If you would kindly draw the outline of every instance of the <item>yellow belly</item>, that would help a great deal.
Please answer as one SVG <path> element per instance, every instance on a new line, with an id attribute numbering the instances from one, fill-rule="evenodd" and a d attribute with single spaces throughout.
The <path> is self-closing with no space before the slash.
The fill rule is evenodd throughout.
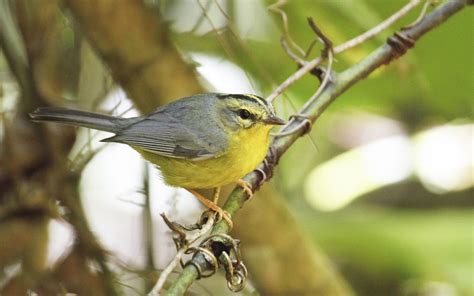
<path id="1" fill-rule="evenodd" d="M 236 181 L 256 168 L 260 162 L 262 162 L 269 148 L 269 128 L 265 126 L 261 126 L 242 131 L 237 134 L 232 136 L 227 151 L 218 157 L 204 160 L 195 161 L 166 157 L 159 155 L 134 147 L 143 157 L 158 167 L 162 173 L 166 183 L 173 186 L 197 189 L 203 189 L 219 187 Z"/>

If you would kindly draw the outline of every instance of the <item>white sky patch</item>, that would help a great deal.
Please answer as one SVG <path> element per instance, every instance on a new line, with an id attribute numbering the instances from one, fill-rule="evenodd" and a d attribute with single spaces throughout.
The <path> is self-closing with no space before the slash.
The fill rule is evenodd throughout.
<path id="1" fill-rule="evenodd" d="M 218 57 L 197 53 L 191 54 L 193 60 L 199 64 L 197 70 L 209 84 L 210 83 L 214 90 L 218 92 L 231 93 L 248 93 L 253 94 L 258 93 L 252 86 L 249 80 L 251 77 L 244 72 L 241 68 L 227 60 Z"/>

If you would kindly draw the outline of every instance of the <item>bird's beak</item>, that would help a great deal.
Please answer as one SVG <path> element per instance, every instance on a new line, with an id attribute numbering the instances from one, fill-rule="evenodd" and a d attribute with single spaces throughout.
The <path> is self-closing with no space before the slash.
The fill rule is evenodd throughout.
<path id="1" fill-rule="evenodd" d="M 264 124 L 275 125 L 285 125 L 286 123 L 286 121 L 274 115 L 269 115 L 269 116 L 263 119 L 262 122 L 266 123 Z"/>

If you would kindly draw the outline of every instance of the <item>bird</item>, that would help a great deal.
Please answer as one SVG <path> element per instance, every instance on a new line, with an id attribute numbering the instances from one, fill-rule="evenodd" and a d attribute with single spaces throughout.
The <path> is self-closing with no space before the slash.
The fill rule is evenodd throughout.
<path id="1" fill-rule="evenodd" d="M 220 188 L 225 185 L 236 182 L 251 196 L 252 192 L 250 185 L 240 178 L 254 170 L 265 157 L 270 146 L 270 129 L 276 125 L 284 125 L 285 121 L 276 115 L 271 103 L 256 95 L 246 94 L 204 93 L 181 98 L 159 108 L 145 116 L 125 118 L 92 112 L 60 107 L 41 107 L 29 114 L 32 121 L 39 122 L 53 122 L 115 133 L 113 136 L 100 141 L 125 144 L 130 146 L 161 171 L 165 183 L 172 186 L 185 188 L 207 207 L 216 212 L 232 227 L 231 216 L 217 205 Z M 215 189 L 214 201 L 209 200 L 197 192 L 198 189 Z"/>

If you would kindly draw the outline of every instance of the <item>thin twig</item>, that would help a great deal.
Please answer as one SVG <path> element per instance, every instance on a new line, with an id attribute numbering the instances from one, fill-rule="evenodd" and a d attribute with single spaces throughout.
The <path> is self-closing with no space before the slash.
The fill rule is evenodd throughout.
<path id="1" fill-rule="evenodd" d="M 200 239 L 209 232 L 214 224 L 215 220 L 215 215 L 210 215 L 205 223 L 202 228 L 198 230 L 187 238 L 188 243 L 180 248 L 177 253 L 160 275 L 158 280 L 153 288 L 148 295 L 151 296 L 156 296 L 160 295 L 160 292 L 166 282 L 167 279 L 174 269 L 179 263 L 182 259 L 186 252 L 196 241 Z"/>
<path id="2" fill-rule="evenodd" d="M 300 79 L 309 72 L 318 66 L 319 66 L 322 61 L 322 57 L 318 57 L 308 62 L 302 67 L 294 73 L 289 77 L 274 90 L 266 99 L 267 101 L 271 102 L 288 88 L 293 84 Z"/>
<path id="3" fill-rule="evenodd" d="M 166 267 L 162 272 L 157 282 L 151 291 L 148 295 L 151 296 L 156 296 L 160 295 L 160 292 L 166 282 L 167 279 L 174 269 L 179 263 L 184 255 L 187 249 L 186 247 L 181 247 L 176 254 Z"/>
<path id="4" fill-rule="evenodd" d="M 313 40 L 308 47 L 304 56 L 305 59 L 307 59 L 311 53 L 311 52 L 316 44 L 318 43 L 318 40 Z"/>
<path id="5" fill-rule="evenodd" d="M 216 36 L 220 43 L 224 51 L 230 59 L 233 62 L 237 64 L 238 59 L 234 49 L 232 47 L 226 39 L 226 38 L 221 35 L 223 34 L 219 34 L 219 31 L 212 20 L 208 14 L 208 13 L 205 8 L 199 0 L 197 2 L 200 7 L 202 12 L 202 16 L 206 19 L 208 23 L 216 34 Z M 244 71 L 244 75 L 245 75 L 253 91 L 254 90 L 255 90 L 254 82 L 251 78 L 247 71 Z M 214 3 L 217 5 L 218 9 L 221 9 L 217 1 Z M 226 14 L 223 15 L 227 18 Z M 227 25 L 230 26 L 230 23 Z"/>
<path id="6" fill-rule="evenodd" d="M 315 100 L 319 97 L 326 87 L 329 82 L 331 78 L 333 59 L 333 53 L 331 49 L 329 52 L 328 50 L 328 64 L 324 78 L 320 86 L 313 96 L 310 97 L 306 102 L 301 109 L 301 111 L 305 112 L 307 108 L 313 104 Z"/>
<path id="7" fill-rule="evenodd" d="M 302 112 L 310 117 L 313 123 L 334 100 L 358 81 L 364 78 L 378 68 L 393 61 L 401 55 L 397 52 L 397 48 L 385 43 L 370 54 L 364 59 L 357 64 L 339 74 L 335 82 L 329 85 L 322 92 L 318 100 L 316 100 Z M 414 41 L 418 40 L 423 35 L 445 21 L 457 12 L 461 10 L 473 0 L 451 0 L 435 10 L 424 18 L 415 26 L 403 32 L 407 36 Z M 195 266 L 190 264 L 185 267 L 179 277 L 175 280 L 170 288 L 166 291 L 166 295 L 183 295 L 198 276 L 198 271 Z M 247 197 L 243 190 L 236 188 L 230 195 L 223 207 L 232 217 L 243 205 L 247 201 Z M 277 159 L 298 139 L 301 134 L 292 133 L 286 137 L 279 137 L 274 140 L 271 146 L 271 151 L 275 152 Z M 244 177 L 244 180 L 250 183 L 254 189 L 258 189 L 262 182 L 260 173 L 255 171 Z M 225 233 L 229 231 L 229 226 L 225 223 L 218 223 L 212 228 L 212 233 Z M 258 169 L 263 170 L 264 168 L 262 164 Z"/>
<path id="8" fill-rule="evenodd" d="M 328 61 L 328 65 L 322 81 L 319 87 L 315 93 L 306 102 L 301 109 L 301 111 L 305 111 L 307 107 L 314 103 L 315 100 L 319 97 L 322 92 L 326 87 L 331 78 L 333 59 L 333 53 L 332 42 L 322 31 L 316 24 L 312 18 L 308 18 L 309 25 L 325 45 L 323 55 L 327 55 Z M 295 116 L 291 116 L 290 122 L 278 133 L 274 135 L 278 137 L 285 136 L 295 132 L 299 131 L 299 129 L 307 124 L 311 125 L 311 121 L 309 121 L 309 118 L 301 113 L 298 113 L 299 116 L 304 118 L 296 128 L 292 129 L 288 129 L 288 128 L 296 118 Z"/>
<path id="9" fill-rule="evenodd" d="M 302 66 L 305 64 L 305 60 L 302 59 L 293 52 L 289 46 L 285 38 L 283 36 L 280 38 L 280 42 L 283 48 L 286 53 L 294 62 L 300 66 Z"/>
<path id="10" fill-rule="evenodd" d="M 372 38 L 382 31 L 386 29 L 394 23 L 400 19 L 417 6 L 422 0 L 412 0 L 406 5 L 383 22 L 366 32 L 334 48 L 334 54 L 340 53 Z M 273 91 L 266 99 L 271 102 L 290 86 L 316 67 L 322 62 L 322 57 L 317 57 L 307 63 L 297 71 L 290 76 Z"/>
<path id="11" fill-rule="evenodd" d="M 328 67 L 322 83 L 315 93 L 306 102 L 301 109 L 303 112 L 316 101 L 329 83 L 332 71 L 333 58 L 333 54 L 331 50 L 328 53 Z M 279 137 L 287 136 L 293 133 L 297 132 L 309 122 L 309 128 L 312 123 L 309 119 L 309 116 L 304 115 L 304 113 L 298 113 L 296 114 L 305 119 L 299 123 L 299 125 L 289 130 L 290 125 L 296 120 L 296 116 L 292 116 L 291 119 L 280 132 L 273 135 Z"/>
<path id="12" fill-rule="evenodd" d="M 146 262 L 146 268 L 150 270 L 154 268 L 154 252 L 153 233 L 154 235 L 153 226 L 153 222 L 151 205 L 150 186 L 150 177 L 149 166 L 147 162 L 143 162 L 143 193 L 145 200 L 144 206 L 142 210 L 143 220 L 143 230 L 145 250 Z M 147 281 L 147 290 L 152 288 L 149 281 Z"/>
<path id="13" fill-rule="evenodd" d="M 324 45 L 326 50 L 332 50 L 333 46 L 333 45 L 332 41 L 328 38 L 316 24 L 313 18 L 309 16 L 307 20 L 310 27 L 321 40 Z"/>
<path id="14" fill-rule="evenodd" d="M 286 14 L 281 8 L 283 6 L 288 3 L 287 2 L 286 0 L 278 0 L 278 1 L 269 6 L 268 9 L 274 12 L 279 13 L 282 19 L 283 23 L 284 36 L 286 40 L 288 40 L 291 46 L 292 46 L 299 51 L 302 56 L 306 55 L 305 54 L 305 51 L 293 40 L 289 32 L 288 23 L 288 18 Z"/>
<path id="15" fill-rule="evenodd" d="M 424 4 L 420 13 L 418 17 L 415 21 L 408 25 L 406 25 L 403 27 L 402 28 L 403 30 L 408 29 L 414 26 L 421 21 L 426 14 L 427 10 L 430 5 L 433 6 L 437 3 L 434 2 L 437 0 L 426 0 L 425 4 Z"/>
<path id="16" fill-rule="evenodd" d="M 199 18 L 194 25 L 190 32 L 196 32 L 197 30 L 202 24 L 206 18 L 206 16 L 208 13 L 212 4 L 212 0 L 208 0 L 203 8 L 203 5 L 202 7 L 200 1 L 198 1 L 203 10 L 207 12 L 205 14 L 201 14 Z"/>
<path id="17" fill-rule="evenodd" d="M 392 25 L 412 10 L 422 2 L 422 0 L 411 0 L 411 1 L 394 14 L 378 25 L 362 34 L 334 48 L 336 54 L 356 46 L 366 41 L 371 39 Z"/>
<path id="18" fill-rule="evenodd" d="M 227 21 L 227 27 L 232 35 L 236 40 L 241 47 L 246 56 L 242 58 L 250 61 L 254 65 L 255 65 L 257 70 L 261 76 L 263 80 L 264 80 L 273 87 L 277 85 L 273 78 L 271 74 L 262 64 L 260 59 L 256 57 L 253 51 L 249 47 L 245 41 L 243 41 L 239 34 L 239 30 L 234 26 L 231 18 L 217 0 L 214 0 L 215 5 Z M 252 79 L 251 81 L 247 73 L 246 75 L 249 80 L 249 83 L 252 84 Z M 234 58 L 233 62 L 238 62 L 238 60 Z"/>

